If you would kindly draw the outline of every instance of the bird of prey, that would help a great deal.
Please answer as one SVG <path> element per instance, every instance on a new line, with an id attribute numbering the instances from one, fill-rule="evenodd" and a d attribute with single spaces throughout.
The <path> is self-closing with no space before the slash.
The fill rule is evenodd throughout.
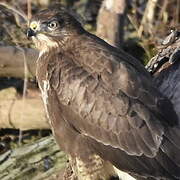
<path id="1" fill-rule="evenodd" d="M 36 47 L 40 52 L 37 62 L 37 78 L 45 106 L 55 138 L 61 149 L 67 152 L 75 160 L 77 173 L 79 180 L 110 180 L 114 174 L 113 166 L 129 173 L 133 176 L 142 179 L 180 179 L 180 141 L 179 124 L 177 116 L 170 101 L 160 93 L 153 83 L 150 75 L 140 63 L 135 59 L 121 50 L 111 46 L 96 36 L 91 34 L 84 30 L 80 23 L 64 9 L 51 8 L 41 11 L 32 18 L 27 33 L 28 37 L 32 37 Z"/>

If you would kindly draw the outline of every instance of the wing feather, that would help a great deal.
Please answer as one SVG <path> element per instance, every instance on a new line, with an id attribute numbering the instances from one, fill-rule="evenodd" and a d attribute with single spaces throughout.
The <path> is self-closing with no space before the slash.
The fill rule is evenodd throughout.
<path id="1" fill-rule="evenodd" d="M 109 145 L 115 148 L 118 148 L 131 155 L 135 155 L 139 156 L 143 154 L 149 157 L 154 157 L 157 153 L 161 144 L 164 131 L 164 126 L 162 122 L 163 121 L 161 111 L 158 106 L 158 100 L 163 98 L 153 86 L 151 80 L 148 76 L 144 76 L 137 70 L 135 68 L 136 62 L 132 65 L 128 62 L 122 60 L 116 61 L 114 55 L 108 51 L 105 53 L 100 51 L 98 54 L 97 49 L 94 53 L 96 58 L 91 58 L 91 62 L 85 63 L 85 61 L 77 64 L 75 61 L 67 57 L 62 58 L 62 60 L 57 62 L 65 65 L 59 65 L 61 68 L 61 82 L 63 85 L 56 89 L 60 103 L 66 106 L 73 112 L 75 117 L 78 117 L 75 122 L 72 115 L 67 114 L 69 123 L 73 125 L 79 132 L 85 136 L 88 136 L 105 145 Z M 66 69 L 70 69 L 68 73 Z"/>
<path id="2" fill-rule="evenodd" d="M 172 125 L 177 124 L 177 117 L 172 109 L 172 104 L 164 98 L 154 86 L 152 82 L 150 75 L 145 69 L 143 65 L 137 60 L 120 49 L 117 49 L 111 46 L 99 38 L 89 33 L 86 33 L 78 39 L 78 46 L 74 49 L 74 53 L 71 57 L 75 64 L 80 66 L 94 77 L 100 79 L 103 83 L 105 87 L 112 91 L 112 94 L 118 94 L 120 90 L 128 96 L 132 98 L 136 98 L 149 108 L 153 110 L 153 113 L 164 117 L 158 117 L 158 119 L 164 120 Z M 81 51 L 78 50 L 83 48 L 83 50 Z M 170 109 L 170 111 L 167 110 Z"/>
<path id="3" fill-rule="evenodd" d="M 163 133 L 163 128 L 159 124 L 160 128 L 159 131 L 155 132 L 150 128 L 154 127 L 148 122 L 153 120 L 149 117 L 152 117 L 151 113 L 148 108 L 139 102 L 137 98 L 132 98 L 126 95 L 123 91 L 119 90 L 119 94 L 113 94 L 112 91 L 105 87 L 103 83 L 95 78 L 82 68 L 76 67 L 70 60 L 69 65 L 73 68 L 67 68 L 71 71 L 66 72 L 67 64 L 61 67 L 61 75 L 60 79 L 63 86 L 60 85 L 58 89 L 56 89 L 59 98 L 59 102 L 71 109 L 71 113 L 73 111 L 75 115 L 79 117 L 77 121 L 69 120 L 72 125 L 80 132 L 86 136 L 89 136 L 106 145 L 110 145 L 114 147 L 125 151 L 129 154 L 138 155 L 144 154 L 148 156 L 154 156 L 158 149 L 160 144 L 153 136 L 161 136 Z M 148 146 L 149 142 L 151 144 Z"/>

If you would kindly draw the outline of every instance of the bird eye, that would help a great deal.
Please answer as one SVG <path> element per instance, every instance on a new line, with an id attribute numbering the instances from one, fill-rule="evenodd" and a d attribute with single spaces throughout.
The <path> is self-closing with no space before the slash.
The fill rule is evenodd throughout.
<path id="1" fill-rule="evenodd" d="M 57 21 L 53 21 L 48 24 L 48 28 L 52 30 L 53 29 L 57 28 L 58 26 L 58 22 Z"/>

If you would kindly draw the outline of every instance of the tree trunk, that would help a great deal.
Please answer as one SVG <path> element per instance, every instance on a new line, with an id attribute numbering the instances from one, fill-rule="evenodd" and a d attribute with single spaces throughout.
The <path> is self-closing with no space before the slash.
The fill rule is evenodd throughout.
<path id="1" fill-rule="evenodd" d="M 13 150 L 10 150 L 1 155 L 0 156 L 0 179 L 3 180 L 20 180 L 31 180 L 29 179 L 38 180 L 58 180 L 56 179 L 62 180 L 62 178 L 63 170 L 66 165 L 67 159 L 65 153 L 59 150 L 59 148 L 55 142 L 53 137 L 52 136 L 48 136 L 48 137 L 43 138 L 31 144 L 28 144 Z"/>
<path id="2" fill-rule="evenodd" d="M 158 0 L 148 0 L 144 14 L 144 16 L 143 16 L 141 24 L 138 30 L 138 34 L 141 38 L 143 32 L 152 33 L 153 27 L 154 17 L 155 11 L 156 5 L 157 7 Z"/>
<path id="3" fill-rule="evenodd" d="M 117 47 L 121 46 L 123 42 L 124 32 L 124 24 L 126 11 L 127 1 L 125 0 L 113 0 L 115 1 L 108 0 L 104 0 L 101 7 L 99 11 L 97 22 L 97 35 L 112 45 Z"/>

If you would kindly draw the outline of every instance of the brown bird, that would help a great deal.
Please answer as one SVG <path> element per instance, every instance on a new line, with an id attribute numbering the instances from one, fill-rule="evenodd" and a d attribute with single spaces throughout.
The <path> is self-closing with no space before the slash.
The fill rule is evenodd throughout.
<path id="1" fill-rule="evenodd" d="M 41 11 L 31 19 L 29 28 L 27 33 L 28 37 L 32 37 L 36 47 L 41 52 L 37 61 L 37 78 L 47 112 L 55 138 L 60 147 L 69 154 L 75 161 L 75 166 L 74 170 L 78 175 L 79 180 L 109 180 L 114 174 L 113 166 L 130 174 L 141 179 L 180 179 L 180 142 L 179 123 L 175 112 L 170 101 L 161 95 L 161 93 L 155 88 L 150 76 L 143 66 L 138 61 L 119 49 L 114 48 L 96 36 L 85 31 L 79 22 L 65 10 L 61 9 L 51 9 Z"/>

